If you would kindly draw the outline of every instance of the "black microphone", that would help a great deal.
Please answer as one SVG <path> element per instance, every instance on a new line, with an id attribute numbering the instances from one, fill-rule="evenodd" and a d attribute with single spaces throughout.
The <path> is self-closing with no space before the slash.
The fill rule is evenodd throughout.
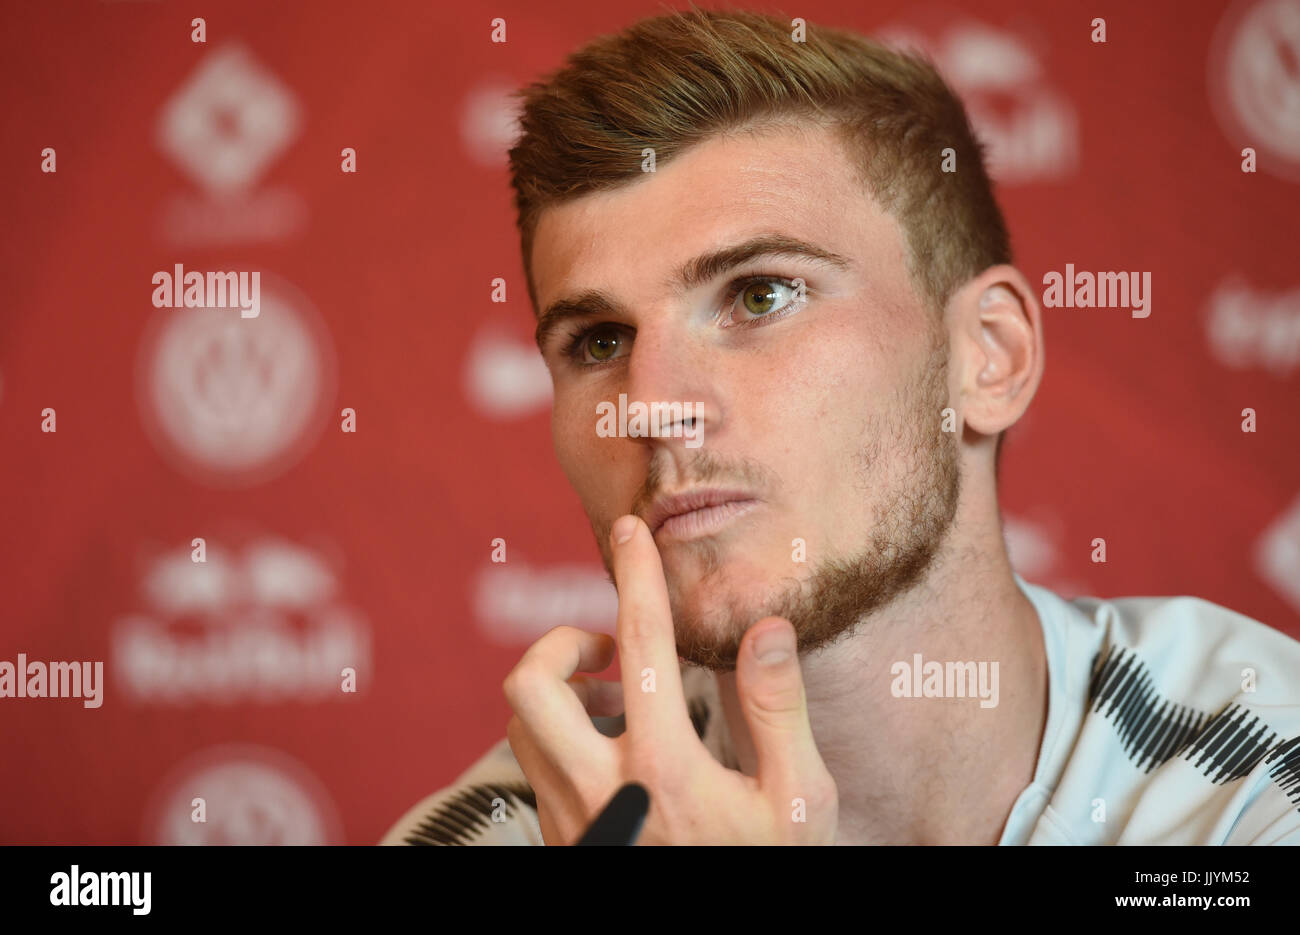
<path id="1" fill-rule="evenodd" d="M 634 845 L 648 813 L 650 802 L 647 790 L 638 783 L 630 782 L 620 788 L 574 846 L 627 846 Z"/>

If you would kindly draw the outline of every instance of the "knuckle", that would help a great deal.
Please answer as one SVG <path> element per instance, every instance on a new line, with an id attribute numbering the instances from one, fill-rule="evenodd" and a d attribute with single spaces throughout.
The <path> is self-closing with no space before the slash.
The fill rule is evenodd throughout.
<path id="1" fill-rule="evenodd" d="M 788 726 L 791 715 L 798 712 L 800 707 L 800 694 L 796 691 L 785 688 L 766 688 L 749 695 L 747 702 L 750 712 L 760 723 L 769 728 L 784 728 Z"/>
<path id="2" fill-rule="evenodd" d="M 534 666 L 529 665 L 525 659 L 508 674 L 503 682 L 503 693 L 512 707 L 517 707 L 535 692 L 537 684 L 537 675 Z"/>
<path id="3" fill-rule="evenodd" d="M 618 629 L 620 635 L 634 637 L 642 633 L 646 630 L 649 619 L 645 608 L 639 603 L 634 595 L 620 595 L 619 612 L 620 625 Z"/>

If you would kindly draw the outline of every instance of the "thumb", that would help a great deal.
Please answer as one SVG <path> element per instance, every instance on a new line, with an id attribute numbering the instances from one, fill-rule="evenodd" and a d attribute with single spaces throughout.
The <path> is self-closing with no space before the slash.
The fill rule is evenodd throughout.
<path id="1" fill-rule="evenodd" d="M 743 638 L 736 669 L 737 692 L 755 751 L 760 785 L 792 792 L 804 781 L 826 771 L 814 743 L 808 715 L 794 629 L 790 621 L 777 617 L 767 617 L 752 625 Z"/>

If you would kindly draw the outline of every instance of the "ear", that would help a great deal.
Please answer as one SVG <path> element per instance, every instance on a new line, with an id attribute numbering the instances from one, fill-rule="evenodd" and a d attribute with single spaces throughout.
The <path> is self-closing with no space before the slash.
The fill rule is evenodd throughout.
<path id="1" fill-rule="evenodd" d="M 1044 363 L 1041 311 L 1037 297 L 1022 273 L 1007 264 L 991 267 L 965 284 L 951 298 L 945 315 L 958 368 L 962 421 L 968 429 L 991 440 L 1016 422 L 1026 410 L 1041 381 Z"/>

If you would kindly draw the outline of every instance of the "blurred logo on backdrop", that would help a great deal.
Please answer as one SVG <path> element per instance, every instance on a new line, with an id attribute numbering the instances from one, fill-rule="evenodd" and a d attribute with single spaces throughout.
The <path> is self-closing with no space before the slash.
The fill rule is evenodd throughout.
<path id="1" fill-rule="evenodd" d="M 1254 564 L 1257 574 L 1271 586 L 1273 590 L 1300 614 L 1300 495 L 1294 500 L 1258 538 L 1254 552 Z"/>
<path id="2" fill-rule="evenodd" d="M 480 632 L 496 643 L 507 646 L 529 645 L 555 626 L 568 625 L 590 630 L 612 632 L 616 623 L 618 604 L 616 592 L 603 567 L 573 564 L 538 567 L 513 559 L 507 564 L 485 563 L 476 577 L 473 599 L 474 612 Z"/>
<path id="3" fill-rule="evenodd" d="M 366 621 L 340 596 L 339 580 L 321 551 L 277 537 L 261 534 L 236 547 L 205 538 L 203 562 L 194 561 L 195 549 L 184 548 L 162 553 L 147 563 L 139 589 L 142 609 L 117 618 L 111 633 L 112 670 L 123 695 L 136 703 L 225 705 L 237 702 L 271 703 L 286 701 L 316 702 L 354 697 L 343 690 L 343 669 L 353 668 L 359 690 L 370 683 L 371 634 Z"/>
<path id="4" fill-rule="evenodd" d="M 162 206 L 160 225 L 162 239 L 168 244 L 190 246 L 284 240 L 303 228 L 308 214 L 303 196 L 284 186 L 258 186 L 259 181 L 299 135 L 303 119 L 297 97 L 242 43 L 232 39 L 204 54 L 197 67 L 163 104 L 156 128 L 156 142 L 160 150 L 198 189 L 169 196 Z"/>
<path id="5" fill-rule="evenodd" d="M 1030 582 L 1044 586 L 1068 599 L 1077 595 L 1090 593 L 1090 589 L 1079 581 L 1071 578 L 1063 566 L 1061 552 L 1058 544 L 1064 536 L 1061 520 L 1056 515 L 1037 519 L 1014 516 L 1003 510 L 1003 532 L 1010 562 L 1015 573 Z"/>
<path id="6" fill-rule="evenodd" d="M 146 812 L 145 843 L 152 845 L 192 845 L 305 846 L 342 844 L 343 837 L 336 807 L 322 783 L 304 766 L 280 751 L 248 745 L 232 745 L 208 749 L 181 762 L 156 790 Z"/>
<path id="7" fill-rule="evenodd" d="M 1234 369 L 1263 369 L 1278 377 L 1289 377 L 1300 364 L 1300 288 L 1276 291 L 1255 287 L 1242 274 L 1234 273 L 1222 280 L 1208 299 L 1206 319 L 1210 351 L 1219 362 Z"/>
<path id="8" fill-rule="evenodd" d="M 535 344 L 516 340 L 502 329 L 487 326 L 477 333 L 468 351 L 464 374 L 464 386 L 468 398 L 480 414 L 497 419 L 507 419 L 525 416 L 550 407 L 552 395 L 552 384 L 548 369 Z"/>
<path id="9" fill-rule="evenodd" d="M 257 318 L 246 318 L 228 308 L 159 309 L 143 337 L 137 373 L 137 394 L 145 427 L 159 449 L 181 472 L 209 486 L 238 487 L 260 483 L 288 469 L 303 455 L 327 423 L 336 388 L 336 363 L 332 344 L 317 312 L 300 292 L 281 279 L 262 272 L 261 310 Z"/>
<path id="10" fill-rule="evenodd" d="M 1009 560 L 1015 572 L 1024 577 L 1030 577 L 1036 580 L 1050 571 L 1057 562 L 1058 554 L 1052 538 L 1042 524 L 1014 517 L 1004 511 L 1003 531 L 1008 551 Z"/>
<path id="11" fill-rule="evenodd" d="M 1293 180 L 1300 180 L 1300 0 L 1253 0 L 1235 4 L 1221 19 L 1215 33 L 1209 59 L 1210 99 L 1224 132 L 1234 146 L 1256 148 L 1260 169 Z"/>
<path id="12" fill-rule="evenodd" d="M 517 89 L 508 79 L 492 78 L 482 81 L 467 93 L 462 106 L 460 133 L 464 149 L 473 161 L 483 166 L 496 167 L 506 165 L 509 149 L 514 145 L 520 132 L 518 101 L 510 95 Z"/>
<path id="13" fill-rule="evenodd" d="M 877 39 L 893 47 L 918 50 L 928 54 L 962 99 L 978 138 L 987 145 L 989 171 L 998 183 L 1013 184 L 1068 177 L 1076 173 L 1079 160 L 1078 119 L 1076 108 L 1063 94 L 1053 88 L 1041 62 L 1028 41 L 1009 30 L 994 28 L 973 20 L 950 22 L 947 14 L 913 12 L 911 21 L 888 26 L 874 33 Z M 934 22 L 933 28 L 921 24 L 922 19 Z"/>

